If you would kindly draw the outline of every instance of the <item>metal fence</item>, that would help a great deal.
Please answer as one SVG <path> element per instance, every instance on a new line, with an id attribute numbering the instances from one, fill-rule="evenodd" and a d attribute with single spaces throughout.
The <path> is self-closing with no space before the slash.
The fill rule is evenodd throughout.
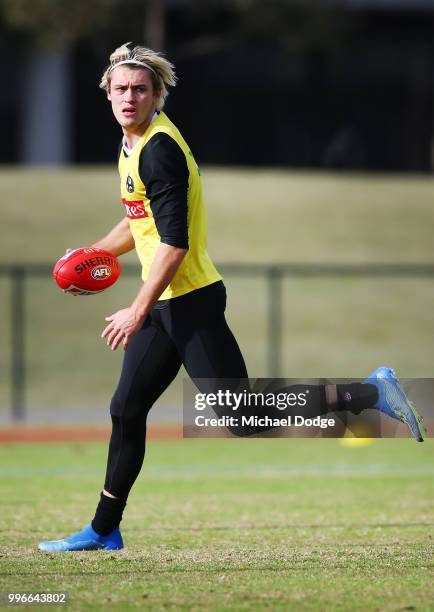
<path id="1" fill-rule="evenodd" d="M 388 264 L 277 264 L 270 265 L 262 264 L 231 263 L 217 266 L 225 277 L 244 277 L 265 278 L 267 282 L 267 367 L 269 376 L 280 377 L 282 373 L 283 301 L 283 280 L 288 277 L 379 277 L 434 278 L 434 264 L 404 264 L 400 263 Z M 26 328 L 26 281 L 30 278 L 50 278 L 52 266 L 48 264 L 32 264 L 18 264 L 0 265 L 0 275 L 9 279 L 10 287 L 11 353 L 11 397 L 10 404 L 12 421 L 24 421 L 26 416 L 26 352 L 25 348 Z M 132 276 L 137 275 L 137 266 L 130 264 L 123 264 L 123 275 Z"/>

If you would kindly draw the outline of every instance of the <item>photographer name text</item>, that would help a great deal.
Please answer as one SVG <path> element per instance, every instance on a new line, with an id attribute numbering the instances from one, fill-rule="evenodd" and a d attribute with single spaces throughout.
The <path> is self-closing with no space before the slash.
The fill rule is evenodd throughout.
<path id="1" fill-rule="evenodd" d="M 245 416 L 237 417 L 233 416 L 209 417 L 202 415 L 195 416 L 195 425 L 198 427 L 274 427 L 318 427 L 322 429 L 335 426 L 335 419 L 331 418 L 323 418 L 318 416 L 313 418 L 307 418 L 300 415 L 292 415 L 280 418 L 274 418 L 267 416 L 260 417 L 256 415 Z"/>

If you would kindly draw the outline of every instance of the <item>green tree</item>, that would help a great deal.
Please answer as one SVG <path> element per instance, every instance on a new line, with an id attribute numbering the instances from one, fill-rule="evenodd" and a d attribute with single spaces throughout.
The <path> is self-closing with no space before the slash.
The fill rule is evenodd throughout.
<path id="1" fill-rule="evenodd" d="M 81 38 L 94 36 L 103 30 L 109 29 L 114 20 L 115 10 L 120 0 L 93 0 L 89 1 L 81 0 L 0 0 L 0 7 L 3 21 L 5 25 L 12 29 L 28 31 L 37 47 L 47 50 L 58 50 L 70 46 Z"/>

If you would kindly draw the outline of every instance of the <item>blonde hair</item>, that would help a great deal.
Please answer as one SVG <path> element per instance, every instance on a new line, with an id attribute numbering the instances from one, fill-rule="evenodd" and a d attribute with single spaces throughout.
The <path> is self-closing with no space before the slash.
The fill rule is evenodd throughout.
<path id="1" fill-rule="evenodd" d="M 169 93 L 167 87 L 176 85 L 177 79 L 174 70 L 174 65 L 172 64 L 159 53 L 147 48 L 139 46 L 132 46 L 132 43 L 126 43 L 116 49 L 110 56 L 110 63 L 106 68 L 102 76 L 99 87 L 109 93 L 111 78 L 111 73 L 118 64 L 123 63 L 134 69 L 141 69 L 145 68 L 149 69 L 154 89 L 161 92 L 157 106 L 157 110 L 161 110 Z"/>

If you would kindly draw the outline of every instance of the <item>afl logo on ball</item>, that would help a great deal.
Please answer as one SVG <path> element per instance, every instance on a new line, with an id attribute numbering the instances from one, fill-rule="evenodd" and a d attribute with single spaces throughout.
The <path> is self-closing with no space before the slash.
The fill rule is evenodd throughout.
<path id="1" fill-rule="evenodd" d="M 108 266 L 103 265 L 99 265 L 99 266 L 94 267 L 92 271 L 91 272 L 91 276 L 96 280 L 104 280 L 108 279 L 111 275 L 112 271 L 110 267 Z"/>
<path id="2" fill-rule="evenodd" d="M 133 193 L 134 191 L 134 183 L 130 175 L 128 175 L 126 181 L 126 186 L 127 190 L 129 193 Z"/>

